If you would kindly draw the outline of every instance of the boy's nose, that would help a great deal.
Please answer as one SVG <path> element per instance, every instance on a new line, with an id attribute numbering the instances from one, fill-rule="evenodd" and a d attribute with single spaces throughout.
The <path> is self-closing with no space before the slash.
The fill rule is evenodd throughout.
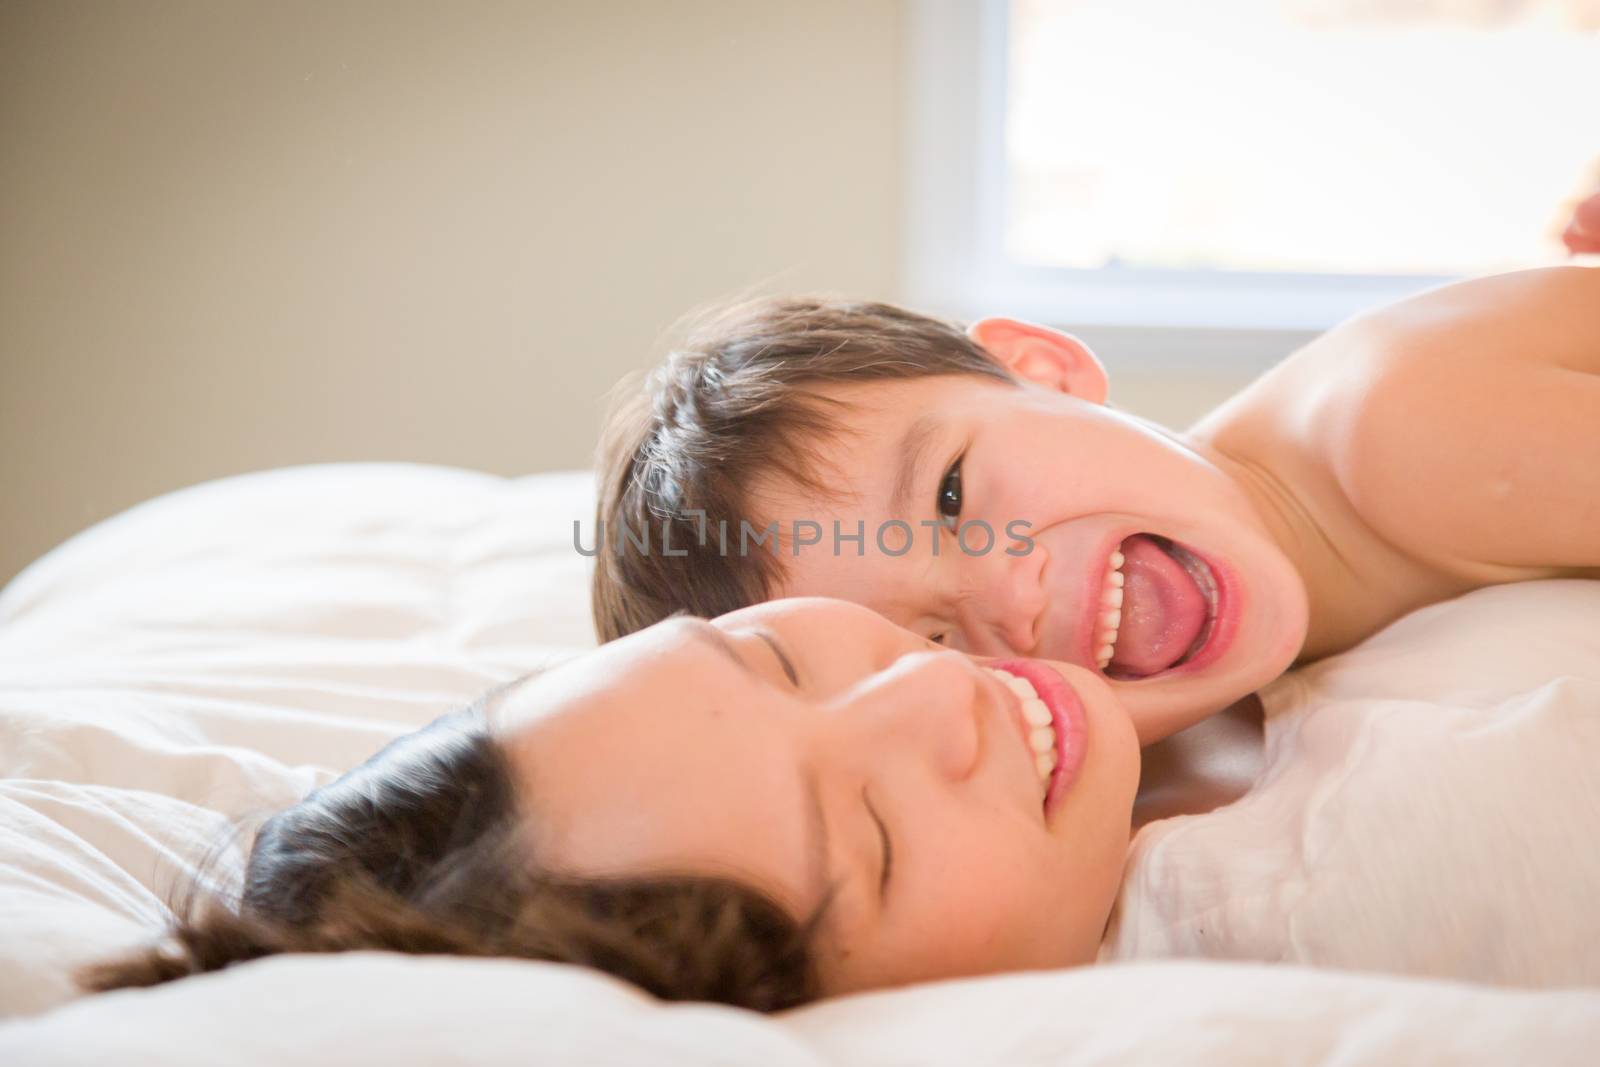
<path id="1" fill-rule="evenodd" d="M 850 691 L 837 704 L 831 740 L 837 752 L 873 762 L 909 758 L 927 762 L 939 778 L 960 782 L 972 773 L 979 753 L 977 716 L 980 702 L 978 668 L 961 653 L 921 651 L 907 654 Z"/>
<path id="2" fill-rule="evenodd" d="M 970 595 L 963 599 L 969 616 L 963 624 L 974 652 L 992 655 L 1031 654 L 1037 643 L 1037 625 L 1045 606 L 1046 598 L 1042 579 L 1047 557 L 1045 549 L 1036 543 L 1027 555 L 1010 556 L 998 549 L 989 556 L 971 560 L 976 579 Z"/>

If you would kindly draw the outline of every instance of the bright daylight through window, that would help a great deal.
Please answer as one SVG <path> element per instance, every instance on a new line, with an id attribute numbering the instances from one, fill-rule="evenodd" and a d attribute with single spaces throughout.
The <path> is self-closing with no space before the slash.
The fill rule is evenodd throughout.
<path id="1" fill-rule="evenodd" d="M 1462 275 L 1517 268 L 1562 259 L 1557 235 L 1575 198 L 1600 184 L 1600 0 L 1014 0 L 1007 35 L 1004 256 L 1017 267 L 1090 269 L 1108 267 L 1365 275 Z"/>

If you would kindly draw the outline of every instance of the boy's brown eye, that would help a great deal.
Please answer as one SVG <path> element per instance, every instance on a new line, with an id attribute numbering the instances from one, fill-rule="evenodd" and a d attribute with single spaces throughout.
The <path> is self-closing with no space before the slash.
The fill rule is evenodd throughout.
<path id="1" fill-rule="evenodd" d="M 954 530 L 962 509 L 962 483 L 961 478 L 962 458 L 957 459 L 946 473 L 938 489 L 936 507 L 942 524 Z"/>

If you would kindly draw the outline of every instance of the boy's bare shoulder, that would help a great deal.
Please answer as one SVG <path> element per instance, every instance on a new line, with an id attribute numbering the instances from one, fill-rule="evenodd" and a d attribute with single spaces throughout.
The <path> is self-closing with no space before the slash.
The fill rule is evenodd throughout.
<path id="1" fill-rule="evenodd" d="M 1374 532 L 1403 551 L 1443 571 L 1484 582 L 1584 572 L 1600 565 L 1600 340 L 1600 270 L 1569 266 L 1497 276 L 1447 286 L 1353 321 L 1323 338 L 1320 358 L 1330 387 L 1319 417 L 1324 459 L 1350 505 Z"/>
<path id="2" fill-rule="evenodd" d="M 1559 575 L 1600 578 L 1600 270 L 1568 268 L 1486 278 L 1442 288 L 1345 323 L 1293 354 L 1190 430 L 1187 437 L 1232 461 L 1236 471 L 1258 487 L 1305 582 L 1313 607 L 1305 654 L 1309 659 L 1340 650 L 1410 610 L 1484 585 Z"/>
<path id="3" fill-rule="evenodd" d="M 1502 274 L 1446 285 L 1355 318 L 1328 336 L 1343 335 L 1379 356 L 1376 367 L 1421 370 L 1466 359 L 1505 363 L 1554 365 L 1600 373 L 1600 352 L 1595 343 L 1600 336 L 1600 268 L 1561 266 Z"/>

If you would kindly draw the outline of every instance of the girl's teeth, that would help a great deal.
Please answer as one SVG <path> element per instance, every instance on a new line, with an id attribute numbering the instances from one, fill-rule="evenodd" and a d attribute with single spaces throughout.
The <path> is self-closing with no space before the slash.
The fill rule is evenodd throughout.
<path id="1" fill-rule="evenodd" d="M 1121 551 L 1113 550 L 1110 554 L 1101 599 L 1101 612 L 1098 631 L 1094 644 L 1096 649 L 1095 656 L 1097 664 L 1101 670 L 1106 670 L 1115 654 L 1115 646 L 1120 627 L 1125 577 L 1120 569 L 1126 560 Z"/>
<path id="2" fill-rule="evenodd" d="M 1047 705 L 1040 699 L 1033 685 L 1025 679 L 996 668 L 985 668 L 1019 698 L 1023 715 L 1031 728 L 1027 739 L 1029 747 L 1035 756 L 1035 765 L 1043 786 L 1047 787 L 1058 761 L 1055 731 Z"/>

